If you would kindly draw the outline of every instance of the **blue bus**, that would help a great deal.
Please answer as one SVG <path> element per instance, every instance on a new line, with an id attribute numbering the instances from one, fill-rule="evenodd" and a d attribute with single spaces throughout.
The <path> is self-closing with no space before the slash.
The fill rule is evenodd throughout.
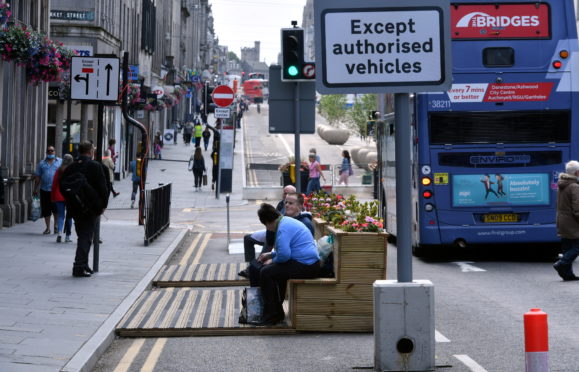
<path id="1" fill-rule="evenodd" d="M 558 243 L 555 222 L 558 175 L 568 160 L 579 158 L 579 121 L 575 107 L 579 107 L 577 91 L 579 87 L 575 65 L 579 57 L 573 0 L 521 1 L 489 1 L 469 0 L 451 2 L 451 28 L 453 68 L 453 83 L 450 91 L 411 95 L 411 112 L 413 132 L 413 188 L 414 224 L 413 253 L 417 256 L 433 254 L 439 246 L 465 246 L 475 244 Z M 379 128 L 379 153 L 382 207 L 387 232 L 396 234 L 394 134 L 393 122 L 388 119 Z M 385 95 L 384 113 L 393 112 L 393 96 Z"/>

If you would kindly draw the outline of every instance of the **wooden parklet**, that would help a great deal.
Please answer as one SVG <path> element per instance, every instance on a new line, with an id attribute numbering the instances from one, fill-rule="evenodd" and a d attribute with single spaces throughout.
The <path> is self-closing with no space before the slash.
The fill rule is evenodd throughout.
<path id="1" fill-rule="evenodd" d="M 387 233 L 345 232 L 330 226 L 325 226 L 326 232 L 334 235 L 334 262 L 335 278 L 305 279 L 293 279 L 288 281 L 289 315 L 293 326 L 298 331 L 373 332 L 373 281 L 386 279 L 386 269 Z"/>
<path id="2" fill-rule="evenodd" d="M 313 217 L 312 221 L 314 228 L 314 238 L 316 241 L 325 235 L 327 235 L 326 232 L 326 228 L 329 224 L 328 222 L 323 219 L 318 217 Z"/>

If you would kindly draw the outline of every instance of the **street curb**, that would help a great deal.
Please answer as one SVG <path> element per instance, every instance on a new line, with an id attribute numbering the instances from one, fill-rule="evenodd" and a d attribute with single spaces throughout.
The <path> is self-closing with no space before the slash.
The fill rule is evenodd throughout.
<path id="1" fill-rule="evenodd" d="M 103 354 L 113 342 L 115 337 L 115 327 L 142 293 L 149 287 L 154 277 L 171 256 L 175 250 L 181 243 L 189 229 L 183 229 L 158 259 L 147 273 L 92 336 L 75 354 L 60 371 L 63 372 L 88 372 L 93 370 L 97 362 Z"/>

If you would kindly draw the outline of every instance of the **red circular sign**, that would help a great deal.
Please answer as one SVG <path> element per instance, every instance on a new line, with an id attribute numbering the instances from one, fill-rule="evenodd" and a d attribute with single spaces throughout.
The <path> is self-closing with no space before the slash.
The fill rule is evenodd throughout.
<path id="1" fill-rule="evenodd" d="M 306 63 L 308 64 L 305 64 L 302 70 L 304 77 L 309 78 L 314 78 L 315 76 L 315 65 L 311 63 Z"/>
<path id="2" fill-rule="evenodd" d="M 227 107 L 233 103 L 234 99 L 234 92 L 229 86 L 225 85 L 219 85 L 213 90 L 212 95 L 213 102 L 220 107 Z"/>

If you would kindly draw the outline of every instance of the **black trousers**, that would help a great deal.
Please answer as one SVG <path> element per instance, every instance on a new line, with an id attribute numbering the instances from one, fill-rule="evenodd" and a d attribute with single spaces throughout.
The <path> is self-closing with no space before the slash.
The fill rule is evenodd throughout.
<path id="1" fill-rule="evenodd" d="M 320 265 L 318 261 L 310 265 L 304 264 L 294 260 L 290 260 L 283 263 L 273 263 L 263 266 L 260 271 L 260 286 L 264 302 L 264 320 L 280 317 L 283 317 L 283 311 L 282 304 L 285 297 L 287 282 L 290 279 L 309 279 L 319 277 Z"/>
<path id="2" fill-rule="evenodd" d="M 77 246 L 73 268 L 73 271 L 81 272 L 88 266 L 89 254 L 94 234 L 97 216 L 83 216 L 81 217 L 74 217 L 75 227 L 78 239 L 77 242 Z"/>
<path id="3" fill-rule="evenodd" d="M 193 169 L 194 181 L 194 187 L 201 187 L 202 185 L 202 183 L 203 169 L 199 169 L 195 168 Z"/>

